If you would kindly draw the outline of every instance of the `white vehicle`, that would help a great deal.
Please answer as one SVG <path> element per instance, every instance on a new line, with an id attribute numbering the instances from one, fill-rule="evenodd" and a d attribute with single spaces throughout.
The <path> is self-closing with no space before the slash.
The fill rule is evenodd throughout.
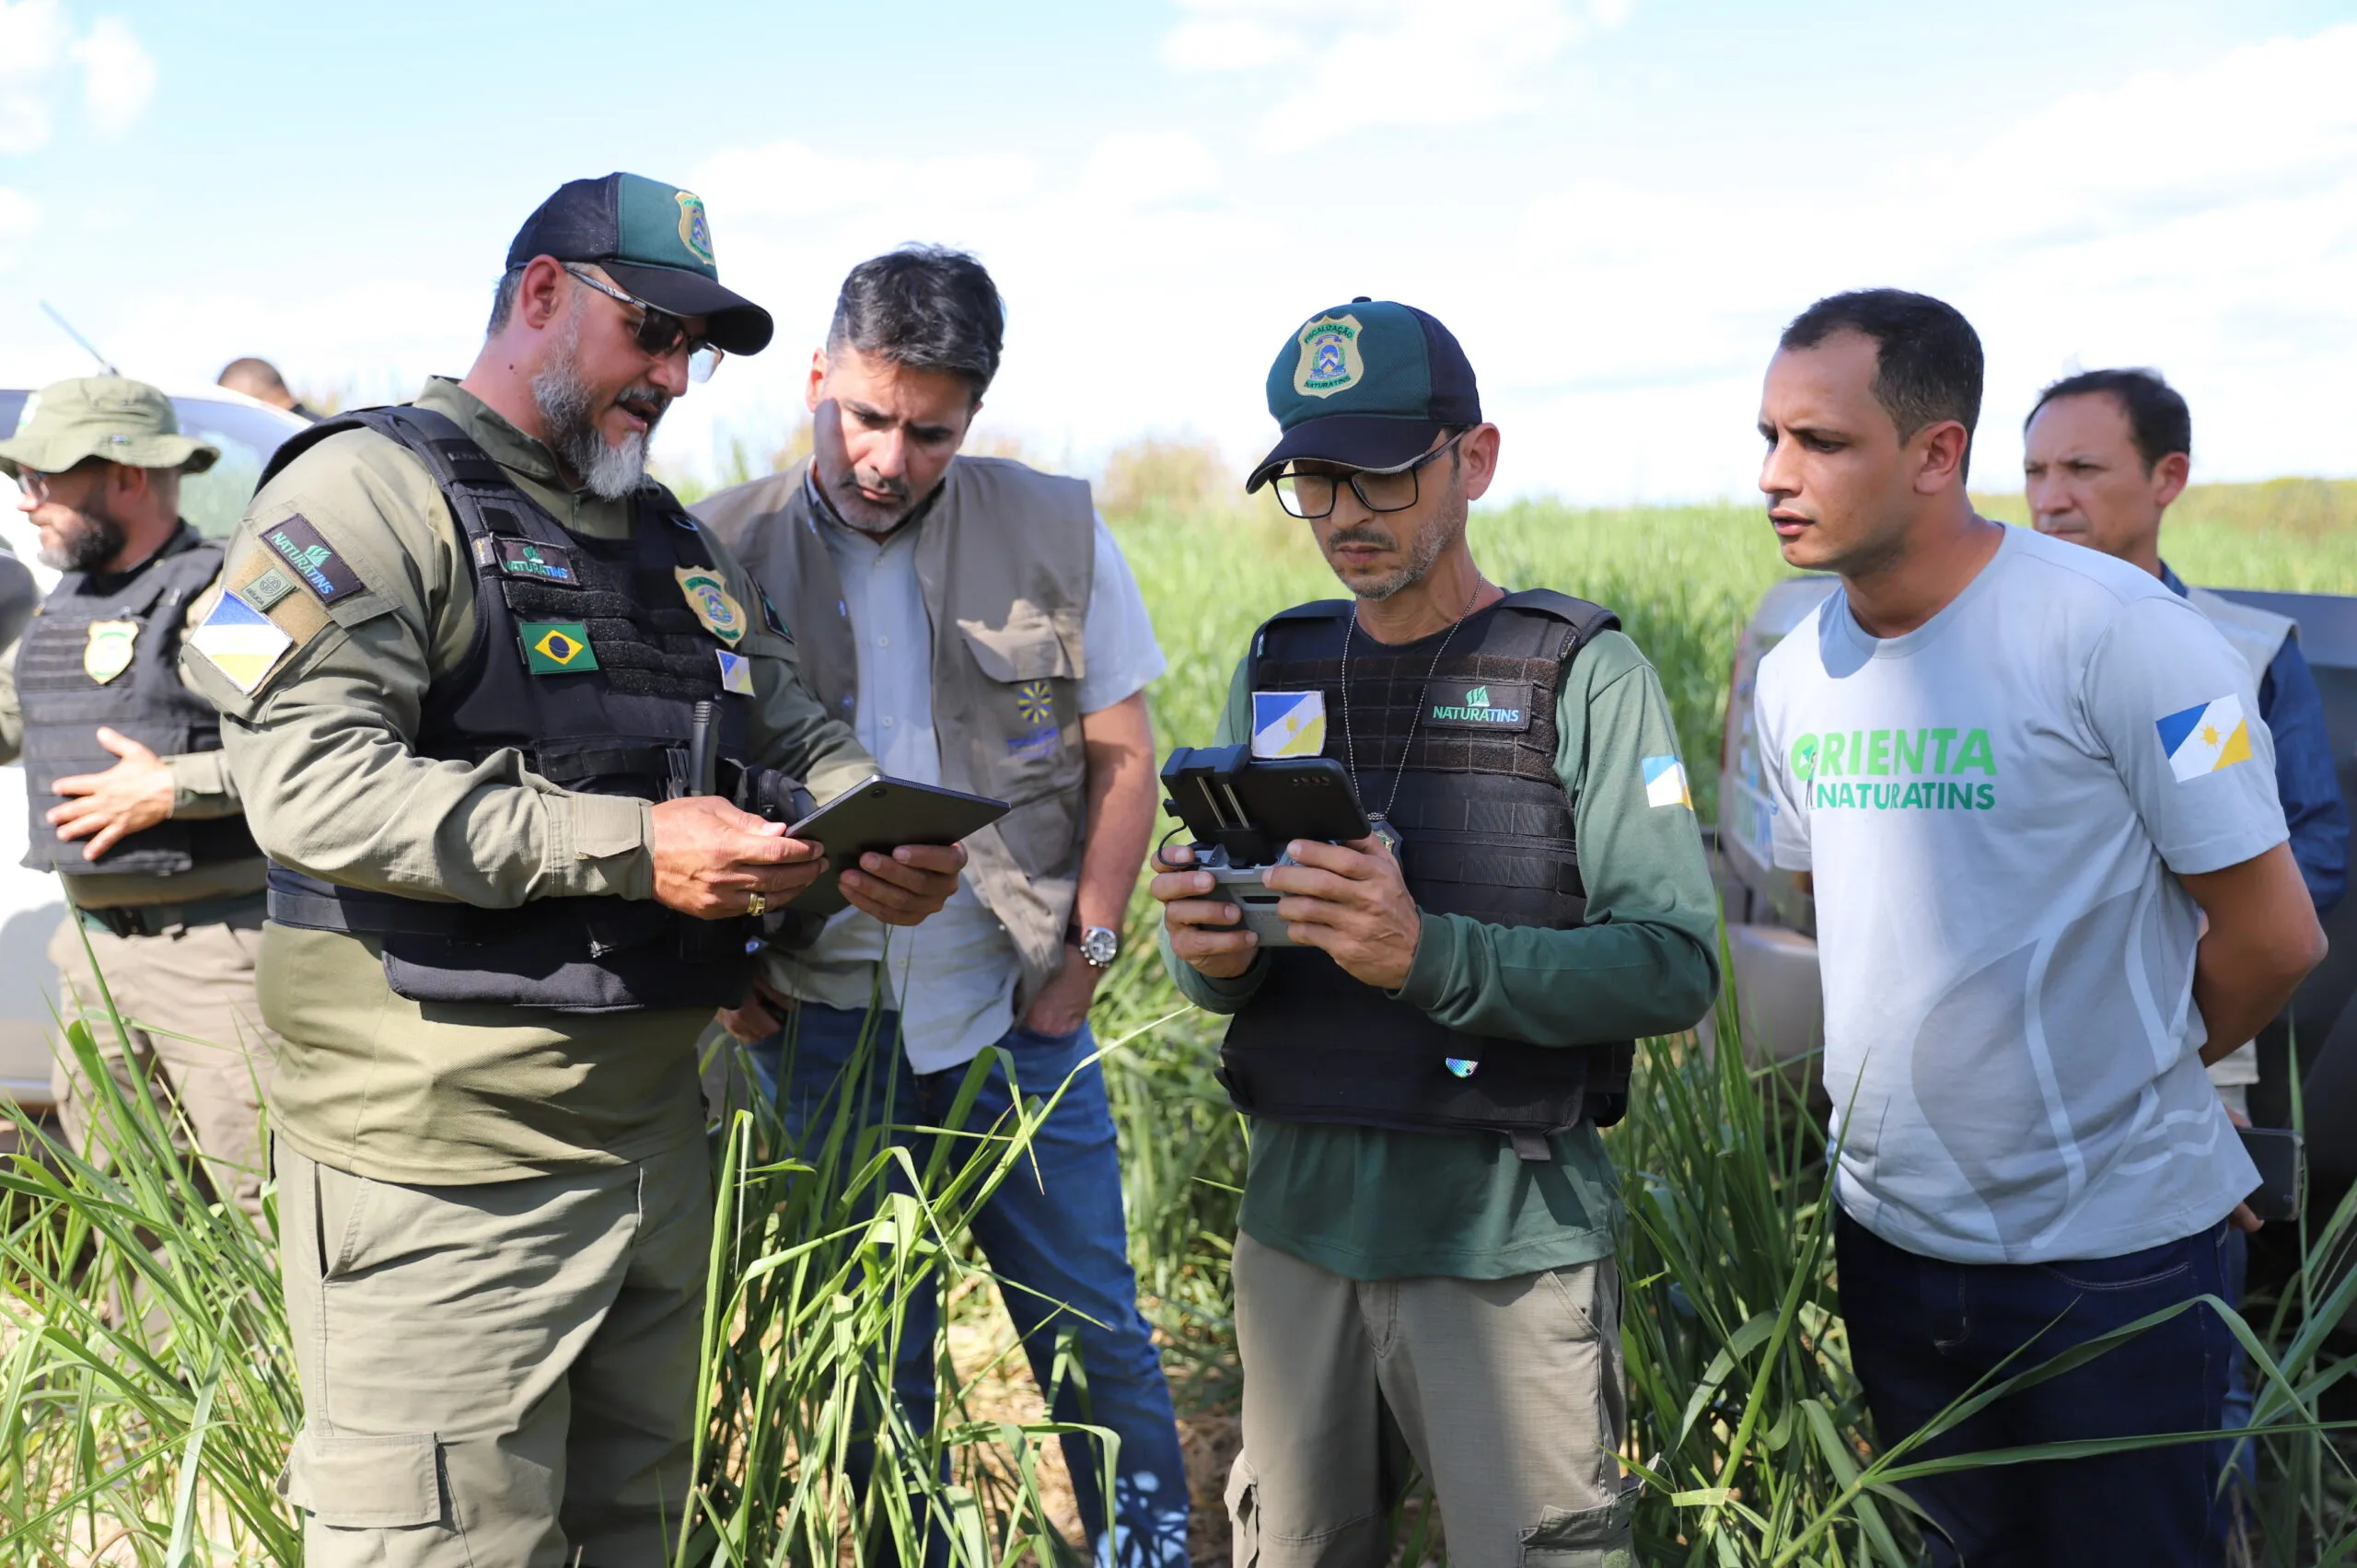
<path id="1" fill-rule="evenodd" d="M 30 821 L 21 763 L 0 768 L 0 1095 L 32 1109 L 47 1110 L 51 1103 L 50 1074 L 56 977 L 45 951 L 64 910 L 55 877 L 23 868 Z M 268 458 L 288 436 L 307 427 L 303 419 L 223 388 L 171 396 L 180 430 L 219 447 L 222 456 L 210 470 L 183 480 L 181 515 L 207 537 L 225 538 L 236 528 Z M 31 573 L 44 596 L 59 575 L 39 563 L 36 532 L 8 491 L 0 516 L 0 540 Z M 0 388 L 0 431 L 15 433 L 29 389 Z"/>

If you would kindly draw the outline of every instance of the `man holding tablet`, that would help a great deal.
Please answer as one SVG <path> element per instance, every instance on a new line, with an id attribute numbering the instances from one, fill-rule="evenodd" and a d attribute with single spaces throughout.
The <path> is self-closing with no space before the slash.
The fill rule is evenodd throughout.
<path id="1" fill-rule="evenodd" d="M 1468 1563 L 1620 1562 L 1630 1551 L 1631 1505 L 1615 1455 L 1626 1431 L 1612 1237 L 1620 1198 L 1596 1129 L 1620 1115 L 1634 1039 L 1689 1028 L 1715 995 L 1717 912 L 1667 705 L 1655 673 L 1608 610 L 1545 589 L 1509 593 L 1485 579 L 1466 541 L 1468 509 L 1496 476 L 1501 434 L 1482 418 L 1472 368 L 1452 334 L 1422 310 L 1361 298 L 1312 317 L 1284 341 L 1266 384 L 1283 436 L 1251 477 L 1305 521 L 1351 598 L 1296 607 L 1264 624 L 1237 671 L 1213 745 L 1248 744 L 1257 758 L 1326 757 L 1348 772 L 1375 832 L 1353 842 L 1291 842 L 1294 861 L 1264 874 L 1295 947 L 1264 947 L 1201 868 L 1157 875 L 1172 974 L 1198 1005 L 1233 1016 L 1221 1059 L 1236 1103 L 1255 1119 L 1234 1268 L 1245 1440 L 1227 1491 L 1239 1564 L 1379 1563 L 1402 1438 L 1436 1491 L 1452 1558 Z"/>
<path id="2" fill-rule="evenodd" d="M 1114 1128 L 1086 1016 L 1144 856 L 1157 800 L 1144 688 L 1165 666 L 1134 580 L 1082 482 L 1042 474 L 1016 462 L 957 455 L 999 364 L 1004 319 L 999 293 L 981 263 L 957 251 L 915 246 L 865 261 L 849 273 L 807 383 L 815 451 L 805 464 L 710 498 L 695 510 L 732 544 L 785 616 L 806 677 L 894 777 L 1013 802 L 1007 815 L 967 840 L 972 860 L 946 909 L 914 939 L 846 911 L 805 948 L 764 955 L 760 999 L 724 1016 L 793 1125 L 828 1121 L 849 1096 L 893 1124 L 944 1126 L 970 1064 L 986 1047 L 998 1052 L 970 1119 L 986 1128 L 1007 1110 L 1013 1091 L 1047 1095 L 1072 1079 L 1034 1142 L 1021 1179 L 1004 1183 L 971 1225 L 1005 1293 L 1040 1388 L 1051 1389 L 1059 1332 L 1075 1332 L 1086 1387 L 1057 1389 L 1054 1414 L 1110 1428 L 1120 1439 L 1111 1508 L 1098 1492 L 1099 1463 L 1085 1437 L 1064 1440 L 1083 1520 L 1092 1541 L 1126 1564 L 1184 1564 L 1189 1508 L 1181 1453 L 1159 1356 L 1134 1301 Z M 935 1302 L 911 1303 L 896 1376 L 902 1402 L 920 1423 L 934 1408 Z"/>

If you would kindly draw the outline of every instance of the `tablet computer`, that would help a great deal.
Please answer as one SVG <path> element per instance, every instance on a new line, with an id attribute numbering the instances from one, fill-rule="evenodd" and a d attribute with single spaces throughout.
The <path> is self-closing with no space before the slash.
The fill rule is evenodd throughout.
<path id="1" fill-rule="evenodd" d="M 838 881 L 842 870 L 856 866 L 861 856 L 869 852 L 885 853 L 903 844 L 949 845 L 997 820 L 1010 808 L 1006 802 L 877 773 L 851 788 L 787 830 L 789 837 L 819 843 L 829 862 L 829 870 L 787 906 L 800 913 L 829 915 L 848 905 Z"/>

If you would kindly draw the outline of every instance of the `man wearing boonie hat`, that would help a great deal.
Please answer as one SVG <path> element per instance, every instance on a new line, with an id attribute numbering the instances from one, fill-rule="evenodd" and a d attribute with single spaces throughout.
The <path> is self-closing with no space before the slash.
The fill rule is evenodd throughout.
<path id="1" fill-rule="evenodd" d="M 516 235 L 479 356 L 464 380 L 432 379 L 412 404 L 342 414 L 294 437 L 275 454 L 228 553 L 221 595 L 190 639 L 185 672 L 230 715 L 229 755 L 272 864 L 261 995 L 284 1042 L 272 1104 L 286 1299 L 306 1413 L 281 1489 L 305 1514 L 308 1564 L 638 1564 L 668 1561 L 686 1508 L 713 1194 L 693 1045 L 714 1009 L 744 1000 L 758 919 L 816 880 L 819 847 L 784 837 L 797 775 L 822 799 L 865 779 L 875 764 L 801 682 L 787 633 L 738 563 L 644 470 L 646 440 L 667 409 L 725 354 L 759 353 L 772 335 L 769 314 L 719 283 L 702 201 L 659 181 L 621 173 L 562 186 Z M 911 925 L 942 907 L 965 857 L 957 848 L 904 847 L 842 869 L 843 891 L 878 919 Z"/>
<path id="2" fill-rule="evenodd" d="M 1510 592 L 1485 580 L 1467 544 L 1468 508 L 1496 477 L 1501 433 L 1482 418 L 1473 370 L 1452 333 L 1421 309 L 1362 297 L 1312 316 L 1285 339 L 1266 382 L 1282 438 L 1249 478 L 1303 520 L 1352 597 L 1295 607 L 1263 623 L 1236 674 L 1213 745 L 1247 744 L 1257 759 L 1324 756 L 1345 767 L 1376 831 L 1354 843 L 1291 842 L 1293 862 L 1262 874 L 1295 946 L 1265 951 L 1184 849 L 1155 880 L 1171 973 L 1197 1005 L 1229 1016 L 1221 1075 L 1255 1126 L 1233 1262 L 1244 1441 L 1227 1491 L 1237 1564 L 1379 1563 L 1406 1448 L 1434 1486 L 1453 1562 L 1602 1564 L 1629 1561 L 1632 1498 L 1615 1458 L 1626 1431 L 1613 1236 L 1621 1201 L 1596 1129 L 1622 1113 L 1633 1040 L 1690 1028 L 1715 994 L 1717 912 L 1669 711 L 1655 672 L 1606 609 L 1544 588 Z"/>
<path id="3" fill-rule="evenodd" d="M 143 1076 L 160 1105 L 184 1110 L 214 1191 L 258 1216 L 265 1163 L 259 1112 L 275 1047 L 255 1004 L 254 973 L 263 913 L 263 866 L 221 752 L 219 718 L 211 703 L 181 683 L 177 661 L 192 604 L 219 576 L 224 552 L 178 516 L 180 479 L 215 462 L 216 447 L 180 434 L 170 401 L 152 386 L 108 375 L 62 381 L 33 394 L 0 460 L 21 492 L 18 505 L 40 533 L 41 562 L 64 573 L 13 650 L 0 653 L 0 762 L 24 757 L 30 819 L 26 866 L 60 873 L 70 912 L 51 943 L 67 1016 L 87 1015 L 99 1057 L 128 1090 Z M 80 1062 L 62 1050 L 52 1070 L 63 1123 L 72 1144 L 103 1159 L 106 1141 Z M 105 1017 L 101 977 L 126 1025 L 119 1033 Z"/>

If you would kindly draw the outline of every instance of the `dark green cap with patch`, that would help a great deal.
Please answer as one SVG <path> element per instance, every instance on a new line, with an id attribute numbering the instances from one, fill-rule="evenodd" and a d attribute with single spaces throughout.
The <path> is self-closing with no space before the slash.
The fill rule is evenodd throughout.
<path id="1" fill-rule="evenodd" d="M 1292 460 L 1321 461 L 1376 470 L 1402 467 L 1422 456 L 1446 428 L 1479 424 L 1482 420 L 1474 373 L 1457 341 L 1437 319 L 1411 306 L 1361 296 L 1310 317 L 1289 336 L 1271 366 L 1266 384 L 1267 403 L 1283 436 L 1248 479 L 1248 492 L 1257 489 Z"/>
<path id="2" fill-rule="evenodd" d="M 598 263 L 623 291 L 674 315 L 707 317 L 712 343 L 730 354 L 754 354 L 767 345 L 774 330 L 768 311 L 719 285 L 707 214 L 700 196 L 634 174 L 618 172 L 600 178 L 569 181 L 540 204 L 516 235 L 505 262 L 511 271 L 543 254 L 563 261 Z"/>

